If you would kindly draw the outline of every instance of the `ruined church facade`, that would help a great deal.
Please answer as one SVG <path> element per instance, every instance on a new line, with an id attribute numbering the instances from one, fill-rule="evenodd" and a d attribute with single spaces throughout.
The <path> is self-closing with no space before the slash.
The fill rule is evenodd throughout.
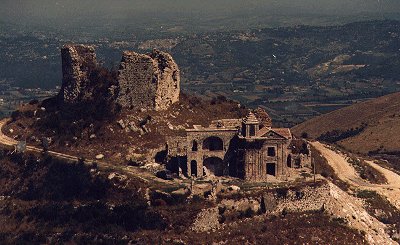
<path id="1" fill-rule="evenodd" d="M 292 168 L 302 167 L 298 164 L 299 155 L 292 152 L 292 142 L 293 138 L 289 128 L 273 128 L 270 120 L 262 122 L 254 113 L 250 112 L 244 119 L 226 119 L 213 121 L 209 127 L 203 127 L 199 125 L 194 125 L 193 128 L 186 130 L 186 137 L 179 140 L 185 140 L 180 145 L 170 142 L 168 145 L 168 152 L 171 159 L 177 157 L 177 153 L 180 152 L 180 158 L 185 157 L 185 159 L 179 163 L 182 173 L 195 178 L 200 178 L 208 175 L 237 177 L 247 181 L 258 182 L 267 182 L 274 179 L 281 180 L 286 180 Z"/>

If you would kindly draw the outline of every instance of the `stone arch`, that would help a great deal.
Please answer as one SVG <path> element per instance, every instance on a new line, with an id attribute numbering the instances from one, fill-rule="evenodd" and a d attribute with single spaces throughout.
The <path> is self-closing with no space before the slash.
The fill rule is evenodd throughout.
<path id="1" fill-rule="evenodd" d="M 224 174 L 224 164 L 222 159 L 218 157 L 209 157 L 205 159 L 203 163 L 203 166 L 207 168 L 210 173 L 211 174 L 217 176 L 223 176 Z"/>
<path id="2" fill-rule="evenodd" d="M 192 151 L 198 151 L 198 144 L 196 140 L 193 140 L 192 145 Z"/>
<path id="3" fill-rule="evenodd" d="M 197 161 L 193 160 L 192 160 L 190 164 L 191 173 L 192 177 L 193 175 L 195 176 L 199 175 L 197 173 Z"/>
<path id="4" fill-rule="evenodd" d="M 206 138 L 203 142 L 203 148 L 204 150 L 215 151 L 222 151 L 224 147 L 224 143 L 222 139 L 218 137 L 213 136 Z"/>

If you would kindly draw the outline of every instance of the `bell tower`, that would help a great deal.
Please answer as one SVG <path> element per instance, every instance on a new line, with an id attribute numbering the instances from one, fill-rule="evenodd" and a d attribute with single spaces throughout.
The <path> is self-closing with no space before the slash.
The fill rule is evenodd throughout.
<path id="1" fill-rule="evenodd" d="M 252 138 L 257 136 L 259 130 L 259 126 L 260 122 L 259 121 L 254 114 L 250 111 L 249 111 L 248 115 L 243 119 L 242 124 L 242 136 L 246 138 Z"/>

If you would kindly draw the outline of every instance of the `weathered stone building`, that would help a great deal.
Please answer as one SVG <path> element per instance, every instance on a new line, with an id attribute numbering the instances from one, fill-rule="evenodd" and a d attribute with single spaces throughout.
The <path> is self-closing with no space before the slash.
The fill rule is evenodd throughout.
<path id="1" fill-rule="evenodd" d="M 132 109 L 143 109 L 164 110 L 169 108 L 173 104 L 179 101 L 180 91 L 180 72 L 178 66 L 169 54 L 161 51 L 155 50 L 149 54 L 139 54 L 129 51 L 124 52 L 122 58 L 119 68 L 117 77 L 107 76 L 116 81 L 107 81 L 107 84 L 98 84 L 90 80 L 93 71 L 98 71 L 100 67 L 97 61 L 94 47 L 83 45 L 66 45 L 61 49 L 62 59 L 62 68 L 63 74 L 62 87 L 58 97 L 65 103 L 72 104 L 90 100 L 97 100 L 94 95 L 97 88 L 106 86 L 106 92 L 102 96 L 111 98 L 113 100 L 123 108 Z"/>
<path id="2" fill-rule="evenodd" d="M 171 160 L 184 156 L 187 158 L 179 161 L 181 170 L 189 176 L 202 177 L 205 175 L 226 176 L 231 176 L 241 178 L 248 181 L 267 181 L 274 179 L 285 180 L 289 174 L 289 169 L 302 166 L 292 163 L 297 160 L 299 154 L 291 150 L 292 134 L 288 128 L 273 128 L 270 120 L 266 113 L 257 113 L 258 117 L 251 112 L 243 119 L 228 119 L 213 121 L 209 127 L 204 127 L 196 125 L 191 129 L 186 130 L 186 138 L 185 143 L 176 144 L 172 143 L 168 143 L 168 153 Z"/>

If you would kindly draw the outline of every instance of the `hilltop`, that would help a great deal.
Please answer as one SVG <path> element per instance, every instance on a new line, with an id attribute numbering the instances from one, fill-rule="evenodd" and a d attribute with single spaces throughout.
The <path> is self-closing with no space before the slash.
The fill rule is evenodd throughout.
<path id="1" fill-rule="evenodd" d="M 370 100 L 337 110 L 310 120 L 296 126 L 291 131 L 297 135 L 306 134 L 311 138 L 317 139 L 331 143 L 335 143 L 352 152 L 365 154 L 388 153 L 395 153 L 400 147 L 400 142 L 397 134 L 400 130 L 400 92 Z"/>
<path id="2" fill-rule="evenodd" d="M 4 133 L 17 140 L 26 140 L 28 145 L 32 145 L 70 154 L 89 159 L 93 159 L 97 156 L 101 158 L 111 159 L 117 163 L 126 162 L 134 156 L 136 160 L 154 156 L 157 152 L 165 150 L 165 146 L 168 137 L 176 137 L 185 134 L 185 128 L 191 127 L 195 124 L 207 126 L 210 121 L 226 118 L 242 118 L 247 111 L 237 103 L 222 96 L 218 96 L 212 99 L 206 100 L 190 95 L 180 93 L 180 70 L 171 55 L 165 52 L 154 50 L 148 54 L 140 54 L 129 51 L 123 52 L 122 57 L 118 70 L 110 70 L 102 66 L 97 60 L 94 46 L 66 44 L 61 50 L 63 76 L 61 88 L 57 96 L 42 101 L 34 100 L 22 106 L 12 114 L 11 119 L 4 129 Z"/>

